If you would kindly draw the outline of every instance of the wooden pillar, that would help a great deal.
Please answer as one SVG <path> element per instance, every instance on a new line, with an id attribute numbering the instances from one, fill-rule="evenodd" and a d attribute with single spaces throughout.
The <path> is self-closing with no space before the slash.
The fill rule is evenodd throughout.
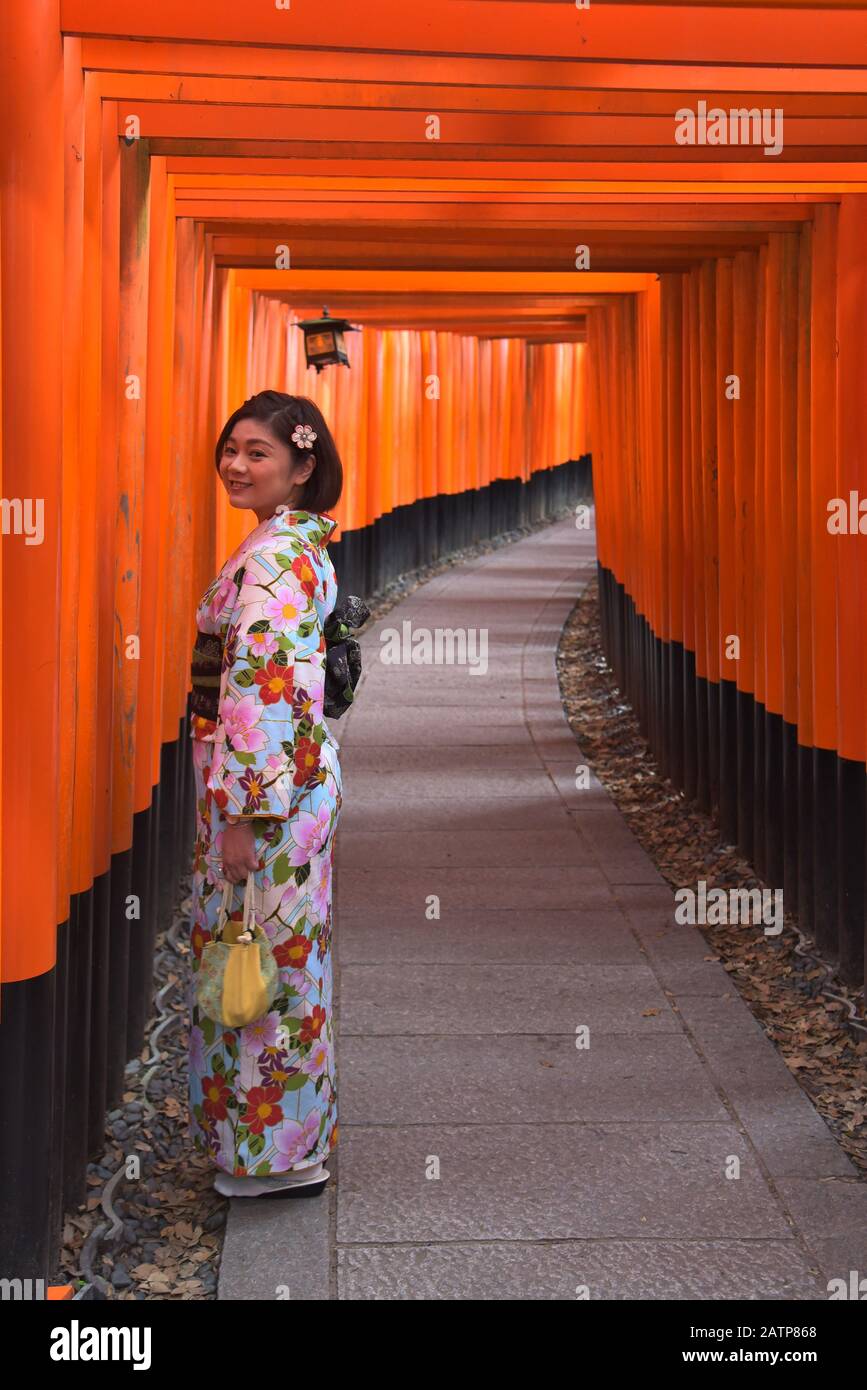
<path id="1" fill-rule="evenodd" d="M 26 1124 L 5 1123 L 0 1141 L 3 1181 L 0 1202 L 0 1240 L 6 1272 L 19 1277 L 45 1276 L 55 1207 L 49 1198 L 54 1073 L 58 802 L 56 792 L 61 694 L 65 721 L 75 692 L 61 687 L 57 654 L 69 636 L 60 627 L 61 498 L 63 378 L 63 165 L 64 131 L 63 77 L 58 0 L 6 0 L 0 8 L 0 300 L 2 304 L 2 550 L 2 721 L 2 870 L 0 874 L 2 917 L 2 1052 L 0 1056 L 0 1107 L 5 1117 L 26 1116 Z"/>
<path id="2" fill-rule="evenodd" d="M 850 532 L 834 536 L 837 559 L 837 664 L 839 684 L 839 719 L 837 808 L 838 948 L 842 975 L 849 983 L 859 983 L 864 973 L 865 858 L 865 759 L 867 755 L 867 717 L 865 713 L 865 683 L 867 679 L 864 633 L 864 621 L 867 602 L 867 564 L 864 534 Z M 867 534 L 867 328 L 867 194 L 846 195 L 841 199 L 838 228 L 837 361 L 837 496 L 847 500 L 853 492 L 865 507 L 863 526 Z"/>

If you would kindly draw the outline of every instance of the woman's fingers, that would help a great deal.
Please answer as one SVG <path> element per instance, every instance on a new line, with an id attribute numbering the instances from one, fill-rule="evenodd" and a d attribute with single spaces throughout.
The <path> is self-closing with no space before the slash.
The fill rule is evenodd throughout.
<path id="1" fill-rule="evenodd" d="M 258 868 L 258 857 L 252 828 L 247 824 L 240 830 L 235 826 L 227 827 L 223 834 L 223 867 L 224 877 L 234 884 L 241 882 L 252 872 Z"/>
<path id="2" fill-rule="evenodd" d="M 253 852 L 240 859 L 223 860 L 223 875 L 233 883 L 238 883 L 244 880 L 250 872 L 256 871 L 259 866 L 257 855 Z"/>

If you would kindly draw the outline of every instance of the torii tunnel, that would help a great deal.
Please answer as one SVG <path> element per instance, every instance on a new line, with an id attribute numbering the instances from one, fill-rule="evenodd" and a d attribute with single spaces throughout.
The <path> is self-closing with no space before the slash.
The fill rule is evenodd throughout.
<path id="1" fill-rule="evenodd" d="M 85 1171 L 150 1015 L 154 943 L 190 863 L 194 795 L 188 759 L 189 662 L 197 598 L 252 520 L 229 505 L 214 468 L 214 442 L 230 412 L 265 387 L 312 396 L 332 423 L 346 472 L 331 552 L 342 590 L 369 596 L 403 573 L 582 499 L 592 477 L 604 635 L 609 659 L 664 771 L 776 887 L 850 985 L 863 980 L 865 923 L 865 598 L 867 575 L 867 11 L 852 0 L 733 0 L 728 4 L 438 0 L 438 4 L 208 0 L 7 0 L 0 6 L 2 398 L 2 1163 L 4 1268 L 43 1275 L 56 1253 L 62 1213 L 85 1196 Z M 324 307 L 362 328 L 346 336 L 350 367 L 308 370 L 298 323 Z"/>

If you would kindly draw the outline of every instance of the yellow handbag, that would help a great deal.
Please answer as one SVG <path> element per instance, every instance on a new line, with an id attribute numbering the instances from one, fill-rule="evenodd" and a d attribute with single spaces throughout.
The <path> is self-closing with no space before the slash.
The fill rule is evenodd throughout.
<path id="1" fill-rule="evenodd" d="M 196 978 L 196 999 L 200 1012 L 222 1025 L 234 1028 L 242 1027 L 259 1019 L 267 1012 L 277 992 L 279 984 L 279 969 L 266 933 L 253 920 L 253 897 L 254 879 L 251 873 L 246 881 L 242 922 L 230 921 L 229 914 L 234 885 L 226 881 L 218 922 L 213 940 L 205 944 Z"/>

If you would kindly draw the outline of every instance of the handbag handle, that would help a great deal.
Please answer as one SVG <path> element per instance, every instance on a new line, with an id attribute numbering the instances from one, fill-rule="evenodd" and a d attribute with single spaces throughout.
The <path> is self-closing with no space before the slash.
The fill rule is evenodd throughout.
<path id="1" fill-rule="evenodd" d="M 246 879 L 244 899 L 242 924 L 243 930 L 253 932 L 254 925 L 253 918 L 253 907 L 254 877 L 251 872 Z M 229 914 L 229 906 L 233 896 L 234 884 L 226 879 L 223 893 L 220 916 L 220 929 L 221 935 Z"/>

